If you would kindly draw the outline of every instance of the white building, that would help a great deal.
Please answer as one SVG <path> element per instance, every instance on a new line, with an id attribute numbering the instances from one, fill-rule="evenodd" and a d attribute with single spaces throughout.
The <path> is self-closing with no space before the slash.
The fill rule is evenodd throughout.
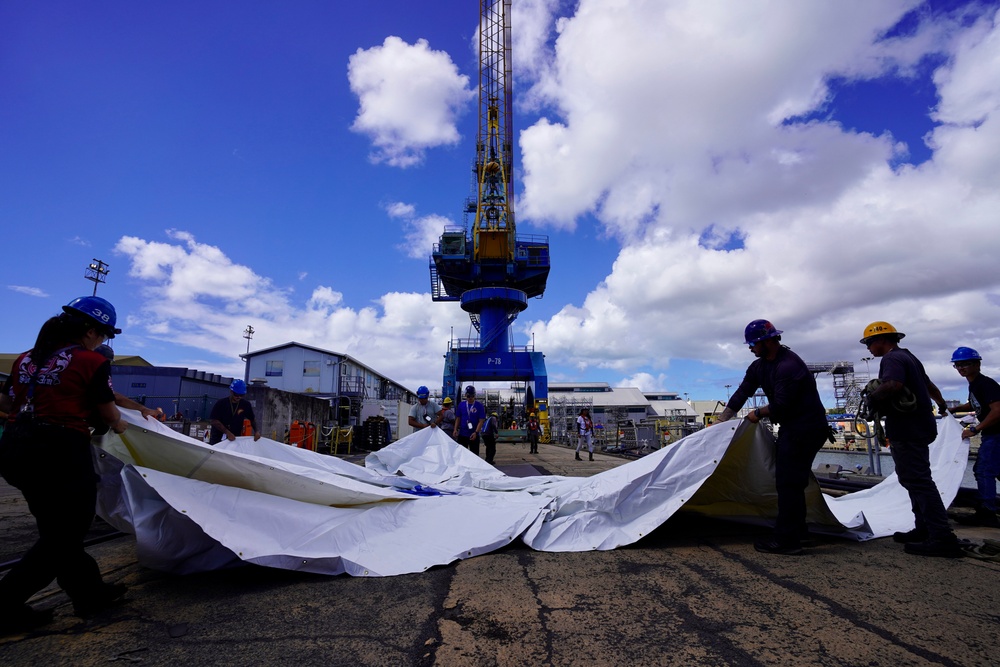
<path id="1" fill-rule="evenodd" d="M 700 423 L 699 414 L 689 402 L 679 397 L 678 393 L 664 392 L 644 393 L 645 398 L 649 401 L 652 409 L 658 417 L 688 424 Z"/>
<path id="2" fill-rule="evenodd" d="M 375 414 L 385 414 L 393 423 L 394 433 L 397 426 L 395 416 L 399 404 L 413 404 L 416 400 L 415 394 L 405 387 L 382 374 L 373 368 L 345 354 L 293 342 L 252 352 L 242 356 L 247 366 L 246 376 L 251 384 L 262 385 L 289 392 L 312 395 L 319 398 L 327 398 L 337 411 L 337 421 L 342 424 L 361 424 L 366 418 Z"/>

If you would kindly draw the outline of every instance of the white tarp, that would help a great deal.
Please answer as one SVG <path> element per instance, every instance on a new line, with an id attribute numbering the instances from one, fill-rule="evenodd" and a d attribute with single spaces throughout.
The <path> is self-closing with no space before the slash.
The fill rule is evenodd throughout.
<path id="1" fill-rule="evenodd" d="M 104 435 L 97 458 L 103 481 L 98 509 L 101 516 L 120 529 L 136 534 L 140 562 L 152 568 L 181 573 L 216 569 L 244 562 L 320 573 L 383 576 L 415 572 L 494 550 L 518 538 L 534 549 L 552 551 L 611 549 L 636 542 L 680 510 L 761 523 L 773 521 L 776 505 L 773 477 L 773 445 L 768 432 L 748 423 L 726 423 L 696 433 L 658 452 L 588 478 L 549 476 L 510 478 L 433 428 L 420 431 L 368 456 L 365 467 L 264 439 L 241 438 L 212 447 L 123 410 L 130 427 L 123 436 Z M 914 526 L 907 496 L 893 475 L 871 490 L 839 498 L 826 497 L 815 484 L 808 491 L 811 524 L 858 540 L 883 536 Z M 954 498 L 964 472 L 968 446 L 955 419 L 943 419 L 932 452 L 934 475 L 946 505 Z"/>

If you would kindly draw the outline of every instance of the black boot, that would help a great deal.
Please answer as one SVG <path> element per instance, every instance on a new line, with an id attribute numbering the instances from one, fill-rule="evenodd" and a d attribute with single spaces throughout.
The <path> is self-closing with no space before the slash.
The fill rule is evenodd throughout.
<path id="1" fill-rule="evenodd" d="M 765 553 L 784 555 L 797 555 L 803 553 L 802 547 L 798 540 L 792 539 L 771 538 L 771 539 L 755 541 L 754 546 L 757 551 Z"/>
<path id="2" fill-rule="evenodd" d="M 916 528 L 905 532 L 894 532 L 893 539 L 895 542 L 904 544 L 921 542 L 925 541 L 929 538 L 929 534 L 925 528 Z"/>
<path id="3" fill-rule="evenodd" d="M 909 554 L 915 555 L 935 557 L 954 558 L 960 558 L 965 555 L 956 538 L 952 536 L 948 539 L 929 539 L 923 542 L 907 543 L 904 546 L 904 551 Z"/>
<path id="4" fill-rule="evenodd" d="M 575 455 L 575 460 L 580 461 L 582 461 L 582 459 L 579 454 L 579 452 L 576 452 Z"/>
<path id="5" fill-rule="evenodd" d="M 961 525 L 970 526 L 992 527 L 995 528 L 1000 527 L 1000 519 L 998 519 L 997 514 L 989 510 L 982 508 L 978 508 L 974 514 L 955 517 L 955 521 Z"/>
<path id="6" fill-rule="evenodd" d="M 594 461 L 593 452 L 589 453 L 589 461 Z"/>

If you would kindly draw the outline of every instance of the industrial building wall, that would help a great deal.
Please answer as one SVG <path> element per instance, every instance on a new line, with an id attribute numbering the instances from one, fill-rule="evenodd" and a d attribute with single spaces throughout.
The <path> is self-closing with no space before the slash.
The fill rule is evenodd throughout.
<path id="1" fill-rule="evenodd" d="M 177 396 L 180 392 L 180 380 L 183 370 L 170 368 L 162 369 L 147 367 L 121 367 L 112 365 L 112 381 L 115 391 L 135 400 L 143 396 Z"/>
<path id="2" fill-rule="evenodd" d="M 140 367 L 112 365 L 112 383 L 115 391 L 152 409 L 160 408 L 168 418 L 179 411 L 189 421 L 206 420 L 214 404 L 218 399 L 229 395 L 228 385 L 232 378 L 176 367 Z"/>

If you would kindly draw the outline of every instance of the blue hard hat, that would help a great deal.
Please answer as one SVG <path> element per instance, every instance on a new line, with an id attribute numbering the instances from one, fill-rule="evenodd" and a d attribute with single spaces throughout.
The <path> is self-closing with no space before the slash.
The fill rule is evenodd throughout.
<path id="1" fill-rule="evenodd" d="M 229 389 L 236 395 L 245 395 L 247 391 L 246 383 L 240 379 L 234 379 L 230 385 Z"/>
<path id="2" fill-rule="evenodd" d="M 966 361 L 981 361 L 982 359 L 979 353 L 974 349 L 967 347 L 959 347 L 952 353 L 951 362 Z"/>
<path id="3" fill-rule="evenodd" d="M 120 329 L 115 328 L 116 322 L 116 311 L 112 304 L 103 298 L 92 296 L 84 296 L 73 300 L 62 308 L 64 312 L 70 315 L 82 315 L 96 323 L 109 337 L 113 339 L 115 335 L 121 333 Z"/>
<path id="4" fill-rule="evenodd" d="M 474 386 L 470 385 L 466 387 L 465 392 L 464 392 L 466 396 L 475 396 L 476 394 L 476 390 Z"/>
<path id="5" fill-rule="evenodd" d="M 766 320 L 762 319 L 751 321 L 745 328 L 745 340 L 747 345 L 753 345 L 763 340 L 781 335 L 783 332 L 775 328 L 773 324 Z"/>
<path id="6" fill-rule="evenodd" d="M 423 399 L 429 397 L 429 391 L 428 387 L 424 386 L 420 386 L 417 390 L 416 394 L 418 398 Z"/>

